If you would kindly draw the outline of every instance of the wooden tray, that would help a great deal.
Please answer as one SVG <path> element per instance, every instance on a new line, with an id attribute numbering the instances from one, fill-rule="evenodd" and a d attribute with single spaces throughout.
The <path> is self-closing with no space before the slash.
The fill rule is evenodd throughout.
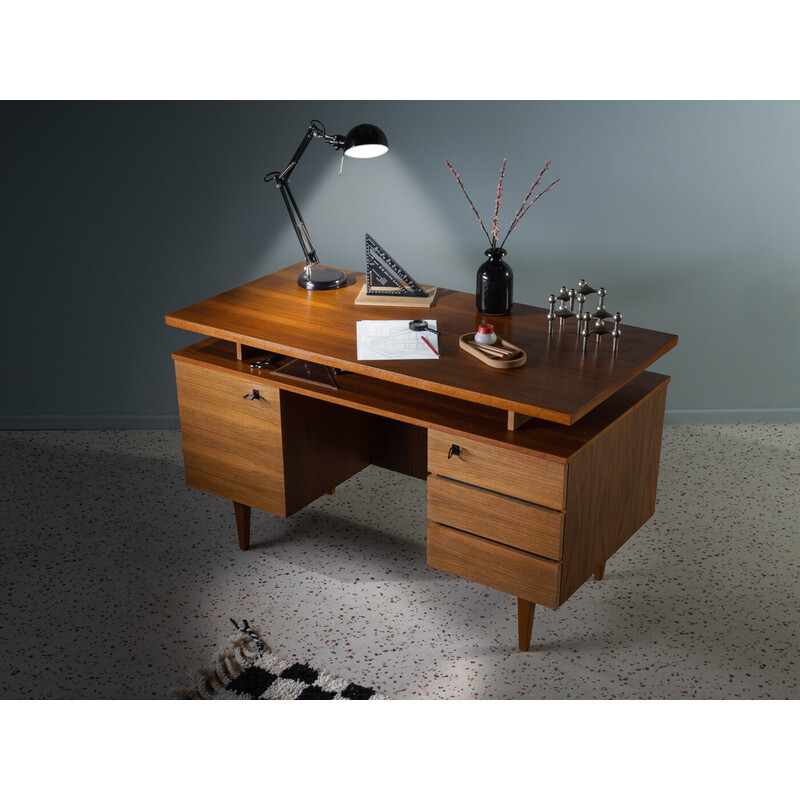
<path id="1" fill-rule="evenodd" d="M 526 362 L 526 353 L 522 350 L 511 343 L 498 337 L 495 344 L 510 350 L 516 351 L 516 355 L 494 357 L 484 352 L 477 347 L 474 341 L 474 333 L 468 333 L 459 337 L 459 344 L 460 348 L 466 351 L 491 367 L 495 368 L 506 369 L 523 366 Z"/>

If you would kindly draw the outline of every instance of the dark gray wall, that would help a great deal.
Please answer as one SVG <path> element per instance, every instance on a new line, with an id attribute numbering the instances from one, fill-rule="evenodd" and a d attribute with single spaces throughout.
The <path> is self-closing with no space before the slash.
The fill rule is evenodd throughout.
<path id="1" fill-rule="evenodd" d="M 453 160 L 484 219 L 490 219 L 501 159 L 508 157 L 501 227 L 505 226 L 546 159 L 560 183 L 529 213 L 507 243 L 519 301 L 544 306 L 550 293 L 581 278 L 608 288 L 608 309 L 622 311 L 626 323 L 678 333 L 681 344 L 653 367 L 673 376 L 667 403 L 670 421 L 800 420 L 797 308 L 800 300 L 800 102 L 590 102 L 284 101 L 278 102 L 9 102 L 0 104 L 2 315 L 4 351 L 0 427 L 154 427 L 174 424 L 177 413 L 170 352 L 198 338 L 164 326 L 164 314 L 302 259 L 279 195 L 262 175 L 285 165 L 314 116 L 337 134 L 364 120 L 378 124 L 388 133 L 390 154 L 364 163 L 349 158 L 339 178 L 339 154 L 313 141 L 291 183 L 323 263 L 364 270 L 364 232 L 369 232 L 419 281 L 470 292 L 487 243 L 444 161 Z"/>

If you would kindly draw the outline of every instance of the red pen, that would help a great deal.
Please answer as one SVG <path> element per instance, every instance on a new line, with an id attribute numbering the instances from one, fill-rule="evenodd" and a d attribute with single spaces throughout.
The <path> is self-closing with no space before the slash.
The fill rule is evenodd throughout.
<path id="1" fill-rule="evenodd" d="M 430 343 L 423 335 L 421 338 L 422 340 L 431 350 L 437 357 L 440 355 L 439 353 Z"/>

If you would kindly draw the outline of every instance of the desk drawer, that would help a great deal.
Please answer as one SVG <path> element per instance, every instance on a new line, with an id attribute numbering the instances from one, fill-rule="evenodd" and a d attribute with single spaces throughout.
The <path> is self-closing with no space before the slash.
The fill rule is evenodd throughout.
<path id="1" fill-rule="evenodd" d="M 514 548 L 431 522 L 428 525 L 427 558 L 429 566 L 550 608 L 557 608 L 561 565 L 556 562 L 546 560 Z"/>
<path id="2" fill-rule="evenodd" d="M 447 477 L 551 508 L 562 510 L 565 506 L 566 465 L 504 448 L 473 441 L 469 439 L 431 430 L 428 439 L 428 468 L 431 473 Z M 459 455 L 448 456 L 454 444 L 459 450 Z"/>
<path id="3" fill-rule="evenodd" d="M 278 390 L 244 375 L 228 373 L 201 365 L 175 361 L 180 416 L 182 443 L 187 485 L 283 516 L 286 516 L 280 399 Z M 255 388 L 260 393 L 257 399 L 246 398 Z"/>
<path id="4" fill-rule="evenodd" d="M 557 561 L 561 558 L 564 517 L 562 513 L 441 477 L 431 475 L 428 480 L 428 516 L 431 520 L 478 535 L 482 537 Z"/>

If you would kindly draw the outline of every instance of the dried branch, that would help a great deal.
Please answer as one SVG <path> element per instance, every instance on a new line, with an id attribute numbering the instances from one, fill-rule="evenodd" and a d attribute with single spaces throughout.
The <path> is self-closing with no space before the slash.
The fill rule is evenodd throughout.
<path id="1" fill-rule="evenodd" d="M 492 238 L 491 243 L 493 248 L 496 247 L 499 236 L 499 229 L 498 220 L 499 212 L 502 200 L 502 187 L 507 159 L 504 158 L 500 174 L 495 203 L 494 214 L 492 224 Z"/>
<path id="2" fill-rule="evenodd" d="M 498 184 L 492 223 L 492 236 L 489 235 L 479 214 L 469 196 L 460 177 L 456 172 L 453 166 L 449 161 L 445 162 L 455 177 L 469 203 L 471 208 L 477 217 L 483 231 L 489 241 L 491 247 L 496 249 L 499 236 L 498 218 L 502 200 L 503 183 L 507 159 L 504 159 Z M 545 173 L 549 170 L 550 161 L 547 161 L 524 199 L 499 247 L 503 247 L 510 234 L 535 203 L 539 199 L 551 189 L 560 179 L 554 181 L 531 200 L 530 199 Z"/>
<path id="3" fill-rule="evenodd" d="M 453 165 L 448 160 L 446 163 L 452 173 L 455 177 L 464 194 L 470 205 L 471 210 L 473 210 L 480 224 L 481 228 L 489 241 L 490 245 L 492 245 L 492 241 L 476 208 L 468 195 L 461 179 L 454 169 Z"/>
<path id="4" fill-rule="evenodd" d="M 537 200 L 550 190 L 560 179 L 555 179 L 546 189 L 541 192 L 525 207 L 523 203 L 524 211 L 521 208 L 522 213 L 518 212 L 503 241 L 500 246 L 502 248 L 509 235 Z M 529 192 L 528 197 L 531 196 Z"/>

